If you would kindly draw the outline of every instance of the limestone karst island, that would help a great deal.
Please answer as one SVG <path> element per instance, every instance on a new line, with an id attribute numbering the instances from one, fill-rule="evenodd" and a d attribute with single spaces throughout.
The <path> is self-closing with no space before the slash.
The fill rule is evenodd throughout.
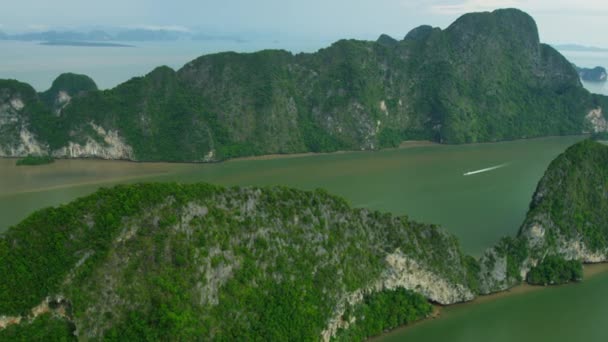
<path id="1" fill-rule="evenodd" d="M 172 4 L 127 4 L 112 0 L 89 8 L 59 4 L 51 10 L 43 0 L 8 5 L 0 19 L 0 341 L 410 341 L 608 341 L 601 317 L 608 317 L 608 163 L 608 89 L 605 85 L 608 56 L 608 40 L 580 18 L 608 13 L 608 6 L 591 1 L 564 3 L 547 15 L 551 2 L 495 1 L 523 8 L 494 8 L 466 0 L 432 4 L 417 0 L 365 2 L 358 8 L 321 2 L 300 3 L 235 1 L 235 6 L 182 0 Z M 8 13 L 31 13 L 18 20 Z"/>

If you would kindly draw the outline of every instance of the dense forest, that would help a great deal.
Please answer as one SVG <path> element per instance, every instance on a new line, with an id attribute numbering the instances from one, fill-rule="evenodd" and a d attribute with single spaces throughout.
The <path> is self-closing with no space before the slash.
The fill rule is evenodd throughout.
<path id="1" fill-rule="evenodd" d="M 340 150 L 369 150 L 397 146 L 404 140 L 430 140 L 449 144 L 483 142 L 608 130 L 602 111 L 608 108 L 607 97 L 589 94 L 582 86 L 577 71 L 565 58 L 550 46 L 540 43 L 536 24 L 530 16 L 518 10 L 510 9 L 491 12 L 466 14 L 444 30 L 427 26 L 416 28 L 399 41 L 384 34 L 376 41 L 341 40 L 317 52 L 293 54 L 282 50 L 268 50 L 252 53 L 228 52 L 202 56 L 175 71 L 168 67 L 159 67 L 142 77 L 134 78 L 112 89 L 100 91 L 88 76 L 69 74 L 61 75 L 47 92 L 37 94 L 29 85 L 13 81 L 0 81 L 0 119 L 0 151 L 0 155 L 24 156 L 30 153 L 45 153 L 60 157 L 91 157 L 148 161 L 216 161 L 234 157 L 276 153 L 325 152 Z M 598 116 L 590 120 L 587 114 L 598 109 Z"/>
<path id="2" fill-rule="evenodd" d="M 570 281 L 579 281 L 582 277 L 581 262 L 595 263 L 608 261 L 608 146 L 589 138 L 570 147 L 553 161 L 538 184 L 525 219 L 516 237 L 506 237 L 486 252 L 479 263 L 482 268 L 481 293 L 489 293 L 504 290 L 524 280 L 534 284 L 558 284 Z"/>
<path id="3" fill-rule="evenodd" d="M 455 238 L 432 225 L 419 224 L 408 219 L 360 209 L 351 209 L 344 200 L 321 191 L 307 192 L 284 188 L 225 188 L 204 184 L 140 184 L 105 189 L 64 206 L 38 211 L 3 235 L 0 241 L 0 273 L 6 275 L 0 283 L 0 311 L 3 315 L 24 317 L 25 322 L 12 329 L 0 332 L 0 336 L 33 336 L 42 326 L 53 334 L 69 332 L 69 326 L 76 326 L 80 338 L 119 340 L 269 340 L 318 339 L 323 331 L 347 327 L 338 324 L 333 327 L 328 322 L 354 318 L 356 329 L 341 335 L 359 339 L 427 316 L 431 310 L 426 297 L 446 304 L 473 298 L 475 269 L 461 252 Z M 391 258 L 417 264 L 419 274 L 434 281 L 400 279 L 395 265 L 387 260 Z M 46 302 L 63 310 L 62 320 L 34 318 L 32 309 Z M 403 286 L 414 286 L 427 296 L 404 290 Z M 386 308 L 388 302 L 399 303 L 398 307 Z M 356 300 L 358 292 L 364 294 L 361 300 Z M 58 311 L 50 309 L 56 319 Z"/>

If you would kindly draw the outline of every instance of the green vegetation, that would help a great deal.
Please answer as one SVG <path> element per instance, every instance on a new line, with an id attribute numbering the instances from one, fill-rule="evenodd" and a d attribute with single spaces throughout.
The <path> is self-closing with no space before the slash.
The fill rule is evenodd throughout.
<path id="1" fill-rule="evenodd" d="M 40 316 L 32 322 L 27 322 L 15 325 L 11 325 L 0 331 L 0 340 L 5 341 L 36 342 L 59 342 L 78 341 L 74 335 L 74 326 L 62 319 L 55 317 L 48 313 Z"/>
<path id="2" fill-rule="evenodd" d="M 341 40 L 315 53 L 292 54 L 281 50 L 266 50 L 253 53 L 223 53 L 201 56 L 175 71 L 167 67 L 157 68 L 144 77 L 134 78 L 110 90 L 99 91 L 91 79 L 82 75 L 62 74 L 49 90 L 40 94 L 25 94 L 19 89 L 24 87 L 8 80 L 0 82 L 0 104 L 9 104 L 12 99 L 23 97 L 26 107 L 11 114 L 18 123 L 0 127 L 0 132 L 11 129 L 10 134 L 1 134 L 0 148 L 12 147 L 20 141 L 19 129 L 26 126 L 51 153 L 69 144 L 101 139 L 92 124 L 117 133 L 133 150 L 132 159 L 143 161 L 213 161 L 243 156 L 278 153 L 324 152 L 395 147 L 405 139 L 422 139 L 448 143 L 484 142 L 552 135 L 579 134 L 590 129 L 585 117 L 590 109 L 608 108 L 608 100 L 602 96 L 590 94 L 581 86 L 576 69 L 552 47 L 540 43 L 535 20 L 520 11 L 512 9 L 464 15 L 444 30 L 425 26 L 415 29 L 401 42 L 383 34 L 376 42 L 349 40 Z"/>
<path id="3" fill-rule="evenodd" d="M 23 165 L 40 165 L 49 164 L 54 162 L 54 158 L 51 156 L 43 156 L 29 155 L 25 157 L 17 160 L 16 165 L 20 166 Z"/>
<path id="4" fill-rule="evenodd" d="M 500 256 L 506 257 L 507 265 L 506 272 L 507 278 L 513 281 L 520 282 L 523 280 L 520 273 L 521 266 L 526 258 L 530 255 L 526 243 L 526 241 L 520 238 L 504 237 L 496 248 Z"/>
<path id="5" fill-rule="evenodd" d="M 63 206 L 38 211 L 5 233 L 0 240 L 0 273 L 5 275 L 0 287 L 0 313 L 7 315 L 25 315 L 45 298 L 60 293 L 68 299 L 71 309 L 69 319 L 81 333 L 94 334 L 89 337 L 113 340 L 186 340 L 206 339 L 227 340 L 267 340 L 318 339 L 347 294 L 366 289 L 379 281 L 388 270 L 386 256 L 397 251 L 449 282 L 461 286 L 454 298 L 464 298 L 470 291 L 474 260 L 462 254 L 455 238 L 432 226 L 416 223 L 402 217 L 350 208 L 345 201 L 321 191 L 307 192 L 284 188 L 223 188 L 205 184 L 142 184 L 103 189 L 92 195 Z M 429 311 L 426 300 L 409 292 L 398 291 L 370 296 L 361 308 L 353 308 L 353 314 L 375 317 L 372 326 L 362 325 L 356 334 L 362 336 L 422 317 Z M 403 303 L 397 313 L 385 308 L 384 304 L 393 301 Z"/>
<path id="6" fill-rule="evenodd" d="M 562 239 L 568 241 L 580 238 L 590 251 L 602 251 L 608 248 L 608 200 L 606 193 L 608 186 L 608 147 L 592 140 L 587 140 L 574 145 L 552 162 L 539 185 L 530 207 L 526 222 L 522 227 L 525 228 L 539 221 L 549 228 L 546 233 L 544 248 L 555 249 Z"/>
<path id="7" fill-rule="evenodd" d="M 527 274 L 526 279 L 530 284 L 558 284 L 582 279 L 582 270 L 581 261 L 590 260 L 598 261 L 598 255 L 602 255 L 608 247 L 608 157 L 608 146 L 589 139 L 571 146 L 551 163 L 540 182 L 532 199 L 528 213 L 516 237 L 506 237 L 486 252 L 480 261 L 480 292 L 484 294 L 505 290 L 524 280 L 522 276 Z M 563 257 L 576 260 L 567 261 Z"/>
<path id="8" fill-rule="evenodd" d="M 338 308 L 347 308 L 342 318 L 352 323 L 349 329 L 338 331 L 337 340 L 359 340 L 429 315 L 431 305 L 419 294 L 401 288 L 374 292 L 393 273 L 402 271 L 388 257 L 404 263 L 413 262 L 453 287 L 445 303 L 469 299 L 475 294 L 503 290 L 522 280 L 522 269 L 542 259 L 526 276 L 532 284 L 556 284 L 581 279 L 581 261 L 567 261 L 558 254 L 566 250 L 581 260 L 608 247 L 608 147 L 590 140 L 572 146 L 552 163 L 537 188 L 524 224 L 515 238 L 504 238 L 479 261 L 462 253 L 456 239 L 435 227 L 401 217 L 349 207 L 345 201 L 321 191 L 308 192 L 285 188 L 225 188 L 204 184 L 140 184 L 106 189 L 63 206 L 38 211 L 0 237 L 0 315 L 25 316 L 48 296 L 65 295 L 72 310 L 64 320 L 50 315 L 1 331 L 0 338 L 29 340 L 46 339 L 71 340 L 73 331 L 95 340 L 316 340 L 334 318 Z M 583 116 L 592 108 L 607 108 L 608 99 L 584 91 L 572 66 L 551 47 L 540 44 L 534 20 L 515 9 L 463 16 L 444 31 L 421 27 L 400 42 L 384 36 L 377 42 L 342 40 L 314 54 L 293 55 L 284 51 L 265 51 L 249 54 L 224 53 L 200 57 L 176 71 L 164 66 L 110 90 L 101 91 L 84 75 L 63 74 L 48 92 L 38 94 L 27 84 L 0 79 L 0 103 L 5 124 L 0 125 L 0 149 L 16 151 L 25 126 L 50 151 L 92 139 L 104 146 L 103 132 L 116 131 L 133 149 L 136 160 L 207 161 L 257 154 L 395 147 L 404 139 L 431 139 L 447 143 L 477 142 L 589 131 Z M 20 164 L 48 162 L 50 157 L 27 157 Z M 349 295 L 365 293 L 360 303 L 348 304 Z M 578 251 L 567 250 L 573 242 L 582 244 Z"/>
<path id="9" fill-rule="evenodd" d="M 427 316 L 431 309 L 428 300 L 446 304 L 471 298 L 476 294 L 504 290 L 523 280 L 522 274 L 530 284 L 558 284 L 582 279 L 582 261 L 596 251 L 605 250 L 607 234 L 608 147 L 588 139 L 573 146 L 553 162 L 539 184 L 528 215 L 517 237 L 503 239 L 479 261 L 462 253 L 457 240 L 434 226 L 416 223 L 406 218 L 350 207 L 344 200 L 320 190 L 309 192 L 280 187 L 266 188 L 226 188 L 203 184 L 138 184 L 106 189 L 63 206 L 38 211 L 0 237 L 0 273 L 5 276 L 0 284 L 0 314 L 25 317 L 46 298 L 62 294 L 70 309 L 65 319 L 42 317 L 25 325 L 14 326 L 2 333 L 8 336 L 33 336 L 43 331 L 50 336 L 69 336 L 66 331 L 86 332 L 89 339 L 128 340 L 316 340 L 334 321 L 351 322 L 347 329 L 338 329 L 337 340 L 359 340 Z M 423 270 L 439 277 L 406 291 L 412 284 L 391 276 L 402 273 L 404 263 L 413 271 L 412 260 Z M 437 297 L 428 289 L 442 282 L 449 284 L 450 298 Z M 581 248 L 572 250 L 573 242 Z"/>
<path id="10" fill-rule="evenodd" d="M 343 329 L 338 332 L 335 340 L 340 341 L 362 341 L 369 337 L 378 335 L 384 332 L 427 317 L 432 313 L 432 305 L 421 295 L 402 288 L 392 290 L 387 290 L 369 295 L 365 296 L 363 302 L 348 310 L 342 317 L 347 322 L 355 321 L 347 329 Z"/>
<path id="11" fill-rule="evenodd" d="M 528 283 L 538 285 L 550 285 L 563 284 L 572 281 L 581 281 L 583 277 L 583 272 L 582 263 L 578 260 L 566 260 L 558 256 L 548 256 L 544 259 L 536 266 L 531 269 L 527 276 Z"/>

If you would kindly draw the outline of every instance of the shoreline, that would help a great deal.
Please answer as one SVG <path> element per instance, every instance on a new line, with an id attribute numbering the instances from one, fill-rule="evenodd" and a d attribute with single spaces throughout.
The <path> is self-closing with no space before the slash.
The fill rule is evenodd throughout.
<path id="1" fill-rule="evenodd" d="M 118 184 L 129 181 L 133 179 L 144 178 L 159 177 L 167 174 L 167 172 L 162 172 L 158 173 L 142 175 L 138 175 L 123 177 L 117 177 L 99 180 L 84 181 L 80 182 L 46 187 L 34 189 L 30 189 L 20 190 L 4 194 L 0 194 L 0 198 L 23 194 L 49 191 L 56 190 L 73 187 L 90 186 L 94 185 L 113 184 Z"/>
<path id="2" fill-rule="evenodd" d="M 381 338 L 400 333 L 417 325 L 427 323 L 437 319 L 441 319 L 445 308 L 460 307 L 477 305 L 494 301 L 509 297 L 540 291 L 550 288 L 556 287 L 573 286 L 580 285 L 576 282 L 571 282 L 559 285 L 549 285 L 545 286 L 539 285 L 531 285 L 523 281 L 522 283 L 504 291 L 492 293 L 487 295 L 481 295 L 470 301 L 466 302 L 457 303 L 449 305 L 441 305 L 433 304 L 433 312 L 427 317 L 407 325 L 402 326 L 375 336 L 370 337 L 365 341 L 379 341 Z M 608 262 L 596 263 L 583 264 L 583 282 L 598 275 L 608 272 Z"/>
<path id="3" fill-rule="evenodd" d="M 578 137 L 584 138 L 590 136 L 590 134 L 571 134 L 569 135 L 557 135 L 523 138 L 507 140 L 480 142 L 473 143 L 453 144 L 441 143 L 428 140 L 408 140 L 402 141 L 398 147 L 386 148 L 371 150 L 341 150 L 330 152 L 310 152 L 288 153 L 283 154 L 279 153 L 249 156 L 238 157 L 222 160 L 206 162 L 186 161 L 162 161 L 158 160 L 154 161 L 141 161 L 125 159 L 108 159 L 92 157 L 64 158 L 58 157 L 54 160 L 81 160 L 104 161 L 120 162 L 140 164 L 162 163 L 169 164 L 214 164 L 238 161 L 265 160 L 299 158 L 313 156 L 334 155 L 365 152 L 370 153 L 386 151 L 402 150 L 406 149 L 423 147 L 454 146 L 473 146 L 488 145 L 515 142 L 520 142 L 555 138 Z M 0 159 L 15 160 L 23 158 L 26 156 L 0 156 Z M 40 167 L 45 165 L 36 165 Z"/>
<path id="4" fill-rule="evenodd" d="M 220 162 L 228 162 L 250 160 L 266 160 L 285 159 L 327 155 L 339 155 L 341 154 L 366 152 L 371 153 L 384 151 L 399 150 L 420 147 L 440 146 L 446 144 L 443 144 L 427 140 L 410 140 L 406 141 L 402 141 L 398 147 L 380 149 L 378 150 L 341 150 L 330 152 L 306 152 L 286 154 L 271 154 L 255 156 L 240 157 L 228 159 Z"/>
<path id="5" fill-rule="evenodd" d="M 308 152 L 288 154 L 272 154 L 256 156 L 241 157 L 215 162 L 182 162 L 160 161 L 135 161 L 123 159 L 79 158 L 56 158 L 55 162 L 47 165 L 21 166 L 24 170 L 46 171 L 65 163 L 76 162 L 88 162 L 93 163 L 98 162 L 112 164 L 141 165 L 177 165 L 186 167 L 196 165 L 202 166 L 245 161 L 263 161 L 289 159 L 331 155 L 336 155 L 360 153 L 372 153 L 405 150 L 419 148 L 445 147 L 458 146 L 474 146 L 500 144 L 512 142 L 521 142 L 533 140 L 540 140 L 557 138 L 574 137 L 572 136 L 585 137 L 582 135 L 573 135 L 569 136 L 553 136 L 494 142 L 474 143 L 453 145 L 440 143 L 427 140 L 409 140 L 401 142 L 399 147 L 376 150 L 366 150 L 362 151 L 352 150 L 345 150 L 330 152 Z M 4 194 L 0 194 L 0 198 L 10 196 L 28 193 L 33 193 L 56 190 L 76 186 L 88 186 L 109 184 L 127 182 L 139 178 L 150 178 L 162 176 L 168 173 L 164 170 L 154 172 L 141 175 L 134 175 L 123 177 L 113 177 L 105 179 L 92 179 L 74 183 L 48 186 L 43 188 L 27 189 L 21 189 Z M 20 159 L 23 157 L 14 157 L 0 156 L 0 160 L 12 161 Z"/>

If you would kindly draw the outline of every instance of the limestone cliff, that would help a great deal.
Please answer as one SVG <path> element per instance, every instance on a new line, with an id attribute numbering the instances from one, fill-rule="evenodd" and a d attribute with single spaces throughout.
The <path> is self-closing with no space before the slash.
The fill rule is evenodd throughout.
<path id="1" fill-rule="evenodd" d="M 363 209 L 351 209 L 343 200 L 320 191 L 308 192 L 284 188 L 224 188 L 207 185 L 154 184 L 123 186 L 103 190 L 67 205 L 38 211 L 0 237 L 0 273 L 5 275 L 0 294 L 0 338 L 3 326 L 34 327 L 37 312 L 51 305 L 48 298 L 60 298 L 69 311 L 63 318 L 78 338 L 94 340 L 113 337 L 206 338 L 288 339 L 292 337 L 328 340 L 365 322 L 364 316 L 352 314 L 364 306 L 376 295 L 391 295 L 405 289 L 413 299 L 405 306 L 428 301 L 445 305 L 471 300 L 477 295 L 506 290 L 524 280 L 550 284 L 553 279 L 544 280 L 542 271 L 565 260 L 608 262 L 608 146 L 589 140 L 573 145 L 552 162 L 538 186 L 518 236 L 503 239 L 477 260 L 462 253 L 455 238 L 434 226 Z M 574 269 L 581 264 L 568 262 Z"/>
<path id="2" fill-rule="evenodd" d="M 71 102 L 72 98 L 82 96 L 88 92 L 96 90 L 95 84 L 88 77 L 70 74 L 60 76 L 54 83 L 52 89 L 39 95 L 28 85 L 14 81 L 0 81 L 0 157 L 22 157 L 28 155 L 51 155 L 58 158 L 134 159 L 133 149 L 125 141 L 116 130 L 106 130 L 92 121 L 82 127 L 79 134 L 74 134 L 65 146 L 52 146 L 55 132 L 50 131 L 42 135 L 33 132 L 40 132 L 40 125 L 48 124 L 56 116 L 60 116 L 63 109 Z M 48 112 L 43 100 L 47 102 L 53 108 L 53 113 Z M 84 78 L 82 88 L 78 82 L 80 78 Z"/>
<path id="3" fill-rule="evenodd" d="M 475 270 L 460 249 L 455 238 L 434 226 L 416 223 L 408 219 L 361 209 L 352 209 L 342 200 L 320 191 L 306 192 L 283 188 L 223 188 L 206 185 L 149 184 L 117 187 L 105 190 L 62 207 L 39 211 L 8 231 L 0 240 L 1 271 L 5 276 L 0 292 L 0 313 L 4 314 L 3 324 L 25 324 L 35 318 L 25 315 L 47 298 L 60 298 L 71 306 L 69 318 L 78 339 L 96 340 L 118 336 L 137 339 L 143 331 L 154 337 L 221 339 L 267 339 L 282 338 L 328 339 L 344 326 L 344 311 L 360 303 L 365 296 L 400 289 L 407 289 L 445 305 L 473 299 L 475 290 Z"/>
<path id="4" fill-rule="evenodd" d="M 22 98 L 18 129 L 3 127 L 12 131 L 0 141 L 2 155 L 20 155 L 38 150 L 66 157 L 122 158 L 143 161 L 178 161 L 201 162 L 222 160 L 235 157 L 276 153 L 325 152 L 340 150 L 370 150 L 397 146 L 404 140 L 423 139 L 446 143 L 486 142 L 552 135 L 576 134 L 607 129 L 602 113 L 608 108 L 606 97 L 591 94 L 584 89 L 573 66 L 556 50 L 540 42 L 536 24 L 530 16 L 516 9 L 465 14 L 444 30 L 425 26 L 414 29 L 400 41 L 383 34 L 377 41 L 341 40 L 314 53 L 293 54 L 283 50 L 267 50 L 254 53 L 223 53 L 201 56 L 177 70 L 160 66 L 143 77 L 134 78 L 110 90 L 98 91 L 92 80 L 82 75 L 65 74 L 59 77 L 48 91 Z M 3 81 L 0 85 L 1 93 L 14 92 L 15 82 Z M 4 98 L 0 106 L 10 106 L 11 98 Z M 33 140 L 28 142 L 21 138 L 21 130 Z M 92 124 L 103 129 L 108 135 L 99 134 Z"/>
<path id="5" fill-rule="evenodd" d="M 573 146 L 553 161 L 538 185 L 531 202 L 528 214 L 516 238 L 505 238 L 496 246 L 488 250 L 481 260 L 480 293 L 488 293 L 502 291 L 524 280 L 530 270 L 541 262 L 548 256 L 557 256 L 566 260 L 579 260 L 586 263 L 608 262 L 608 146 L 590 140 L 586 140 Z"/>

